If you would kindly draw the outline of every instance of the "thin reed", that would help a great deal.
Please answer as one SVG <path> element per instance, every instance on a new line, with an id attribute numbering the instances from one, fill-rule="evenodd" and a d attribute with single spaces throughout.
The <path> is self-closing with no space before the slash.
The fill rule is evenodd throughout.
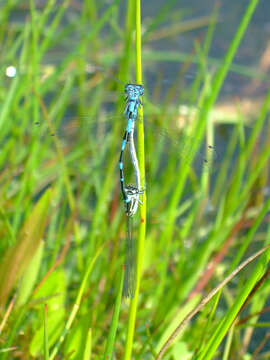
<path id="1" fill-rule="evenodd" d="M 1 4 L 0 44 L 1 48 L 0 71 L 0 179 L 1 187 L 0 330 L 1 336 L 0 359 L 126 359 L 220 359 L 269 358 L 269 340 L 267 319 L 269 290 L 269 249 L 270 237 L 269 214 L 270 99 L 269 78 L 263 67 L 267 58 L 267 39 L 260 37 L 261 54 L 253 48 L 252 38 L 264 27 L 257 23 L 261 10 L 259 0 L 228 4 L 230 13 L 218 2 L 203 18 L 194 14 L 196 1 L 188 14 L 178 1 L 142 2 L 138 0 L 90 1 L 51 0 L 44 2 L 13 0 Z M 126 220 L 119 182 L 118 161 L 126 120 L 123 114 L 125 105 L 124 88 L 126 83 L 144 84 L 145 95 L 136 125 L 137 151 L 142 186 L 146 189 L 138 213 L 133 217 L 137 252 L 136 265 L 136 291 L 132 300 L 123 297 Z M 127 161 L 125 172 L 128 184 L 134 182 L 132 167 Z M 240 83 L 235 94 L 230 86 L 232 80 Z M 224 18 L 229 24 L 224 37 Z M 238 23 L 230 14 L 237 12 Z M 256 52 L 256 58 L 246 58 Z M 241 65 L 241 53 L 245 58 Z"/>
<path id="2" fill-rule="evenodd" d="M 131 358 L 134 335 L 136 318 L 142 271 L 142 266 L 143 262 L 146 230 L 146 193 L 144 192 L 142 196 L 142 203 L 140 207 L 140 220 L 138 232 L 138 239 L 136 243 L 137 254 L 136 269 L 136 288 L 134 297 L 131 299 L 128 320 L 127 333 L 124 354 L 124 359 L 129 359 Z M 135 6 L 135 16 L 136 20 L 135 24 L 136 32 L 136 80 L 137 84 L 143 84 L 142 73 L 142 66 L 141 43 L 141 0 L 134 0 Z M 145 167 L 144 144 L 143 108 L 142 106 L 139 109 L 137 125 L 138 143 L 138 157 L 141 180 L 141 184 L 144 184 L 145 180 Z"/>

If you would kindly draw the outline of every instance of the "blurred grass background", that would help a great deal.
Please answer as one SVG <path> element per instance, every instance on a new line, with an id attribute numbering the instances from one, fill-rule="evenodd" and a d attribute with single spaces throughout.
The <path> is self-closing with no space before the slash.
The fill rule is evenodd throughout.
<path id="1" fill-rule="evenodd" d="M 123 83 L 135 81 L 134 14 L 131 1 L 97 2 L 89 1 L 13 1 L 1 2 L 0 42 L 1 46 L 0 128 L 1 234 L 0 292 L 1 312 L 0 359 L 56 358 L 61 359 L 117 359 L 123 357 L 127 334 L 129 302 L 121 298 L 122 266 L 124 257 L 125 221 L 122 201 L 119 191 L 118 156 L 125 125 L 123 115 L 124 104 Z M 254 17 L 259 24 L 265 1 L 238 1 L 236 8 L 234 2 L 205 3 L 204 16 L 194 15 L 190 6 L 173 1 L 161 1 L 155 9 L 152 2 L 142 2 L 143 81 L 146 94 L 144 101 L 145 128 L 147 208 L 147 229 L 132 359 L 155 359 L 168 337 L 189 311 L 249 255 L 269 243 L 269 109 L 270 103 L 269 80 L 269 44 L 262 40 L 255 25 L 249 19 L 258 4 Z M 267 254 L 255 264 L 249 265 L 191 321 L 164 357 L 170 359 L 266 359 L 270 357 L 268 324 L 267 320 L 269 284 L 267 277 L 256 287 L 266 270 L 268 259 Z M 258 56 L 251 61 L 248 54 L 255 51 Z M 111 344 L 113 330 L 117 332 L 115 342 Z M 214 337 L 217 330 L 225 339 Z"/>

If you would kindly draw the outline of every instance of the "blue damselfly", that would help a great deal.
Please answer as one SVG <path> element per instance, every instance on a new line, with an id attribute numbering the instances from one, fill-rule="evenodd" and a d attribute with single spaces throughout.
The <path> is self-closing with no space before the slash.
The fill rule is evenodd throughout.
<path id="1" fill-rule="evenodd" d="M 135 125 L 135 123 L 138 117 L 138 108 L 142 105 L 141 98 L 144 92 L 142 85 L 132 84 L 128 84 L 125 86 L 126 100 L 126 105 L 124 113 L 128 121 L 124 136 L 122 142 L 119 163 L 121 189 L 125 206 L 125 210 L 127 218 L 126 226 L 127 226 L 126 246 L 125 253 L 125 271 L 123 293 L 124 297 L 133 297 L 135 292 L 136 282 L 136 247 L 132 229 L 133 225 L 133 217 L 136 213 L 140 202 L 139 195 L 144 192 L 140 188 L 140 174 L 133 137 Z M 127 143 L 128 144 L 134 172 L 136 180 L 136 187 L 125 184 L 123 167 L 124 151 Z"/>
<path id="2" fill-rule="evenodd" d="M 116 123 L 120 124 L 127 123 L 123 115 L 113 116 L 103 115 L 101 111 L 95 116 L 90 117 L 88 116 L 62 116 L 61 108 L 57 112 L 53 106 L 49 114 L 56 130 L 51 131 L 51 136 L 57 136 L 64 146 L 64 152 L 69 168 L 75 168 L 79 163 L 80 169 L 74 169 L 74 174 L 79 175 L 81 177 L 85 176 L 86 181 L 88 181 L 90 173 L 92 178 L 99 177 L 101 172 L 106 169 L 106 154 L 109 153 L 113 134 L 112 130 Z M 174 156 L 177 152 L 181 158 L 181 162 L 185 162 L 190 154 L 190 145 L 193 140 L 190 136 L 183 134 L 183 129 L 180 129 L 176 126 L 173 130 L 168 127 L 161 127 L 153 115 L 144 109 L 146 115 L 145 127 L 148 134 L 154 135 L 154 149 L 150 156 L 149 167 L 160 161 L 157 154 L 157 150 L 159 139 L 161 139 L 161 148 L 165 146 L 167 151 L 166 143 L 170 143 Z M 132 236 L 132 225 L 133 219 L 132 215 L 136 212 L 139 202 L 139 197 L 142 190 L 140 185 L 136 180 L 136 186 L 129 185 L 129 195 L 132 200 L 129 204 L 125 204 L 126 210 L 130 213 L 127 216 L 127 238 L 126 243 L 129 249 L 126 252 L 126 273 L 125 287 L 124 294 L 132 296 L 134 286 L 128 284 L 135 284 L 133 274 L 135 277 L 134 263 L 136 256 L 135 245 L 131 243 L 134 240 Z M 47 124 L 43 121 L 37 126 L 42 126 L 40 133 L 46 137 L 49 133 Z M 175 114 L 162 115 L 156 119 L 165 123 L 165 119 L 175 118 Z M 204 155 L 199 154 L 201 162 L 204 166 L 204 170 L 209 170 Z M 76 160 L 84 158 L 85 165 Z M 158 170 L 157 174 L 166 174 L 166 167 L 164 172 Z M 96 183 L 99 187 L 102 182 L 98 178 Z M 98 167 L 103 170 L 99 172 L 94 171 Z M 153 130 L 153 126 L 158 129 L 154 134 Z M 83 141 L 84 146 L 76 146 Z M 130 252 L 133 253 L 131 262 Z M 119 153 L 119 147 L 116 148 L 117 153 Z M 157 133 L 162 136 L 156 136 Z M 70 108 L 71 113 L 74 111 Z M 118 138 L 119 132 L 116 133 Z M 194 110 L 199 112 L 199 109 Z"/>
<path id="3" fill-rule="evenodd" d="M 130 144 L 129 145 L 132 161 L 134 168 L 135 174 L 139 172 L 137 161 L 136 153 L 133 140 L 134 126 L 138 116 L 138 109 L 142 104 L 140 99 L 143 95 L 144 91 L 142 85 L 132 84 L 128 84 L 125 86 L 126 100 L 126 104 L 124 113 L 128 121 L 127 125 L 122 142 L 120 156 L 119 160 L 120 178 L 121 189 L 124 201 L 127 202 L 129 201 L 125 190 L 124 175 L 124 163 L 123 165 L 124 152 L 126 144 Z M 136 176 L 137 187 L 140 191 L 140 187 L 138 181 L 139 176 Z"/>

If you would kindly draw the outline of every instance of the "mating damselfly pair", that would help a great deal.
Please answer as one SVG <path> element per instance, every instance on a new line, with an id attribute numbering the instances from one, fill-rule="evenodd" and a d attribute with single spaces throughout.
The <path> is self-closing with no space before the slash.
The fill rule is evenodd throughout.
<path id="1" fill-rule="evenodd" d="M 145 93 L 142 85 L 132 84 L 128 84 L 125 86 L 126 100 L 126 105 L 124 113 L 127 119 L 127 124 L 122 143 L 119 161 L 120 177 L 121 190 L 125 206 L 125 211 L 127 218 L 127 233 L 126 244 L 125 267 L 123 293 L 125 297 L 133 297 L 135 293 L 136 283 L 136 244 L 132 232 L 133 225 L 132 222 L 132 217 L 136 214 L 139 204 L 143 202 L 140 199 L 140 194 L 143 194 L 145 189 L 141 189 L 140 172 L 133 138 L 136 120 L 138 119 L 138 109 L 142 104 L 141 99 Z M 124 164 L 124 152 L 126 145 L 128 145 L 136 181 L 136 186 L 128 185 L 125 184 L 124 171 L 123 172 Z"/>
<path id="2" fill-rule="evenodd" d="M 50 120 L 53 125 L 49 130 L 42 132 L 45 136 L 50 133 L 55 139 L 59 139 L 64 148 L 63 152 L 66 160 L 70 166 L 76 166 L 76 156 L 83 156 L 77 149 L 76 142 L 86 140 L 85 145 L 87 149 L 85 153 L 88 159 L 87 166 L 82 172 L 95 175 L 95 170 L 98 167 L 106 168 L 107 153 L 111 150 L 113 141 L 119 145 L 114 148 L 119 155 L 120 136 L 121 133 L 119 124 L 125 123 L 123 115 L 103 116 L 102 113 L 91 116 L 67 116 L 63 115 L 63 110 L 59 108 L 59 114 L 53 106 L 49 113 Z M 136 276 L 135 271 L 135 262 L 136 252 L 134 238 L 132 235 L 132 227 L 133 217 L 138 207 L 140 195 L 143 191 L 144 186 L 141 187 L 139 174 L 134 146 L 133 139 L 134 127 L 137 120 L 137 110 L 134 102 L 139 106 L 138 98 L 143 94 L 139 91 L 135 102 L 131 99 L 133 95 L 128 95 L 125 112 L 127 118 L 127 122 L 125 134 L 121 147 L 121 153 L 122 155 L 127 141 L 129 144 L 129 149 L 135 175 L 136 185 L 124 185 L 123 169 L 121 169 L 121 162 L 124 169 L 124 163 L 120 160 L 120 181 L 121 186 L 126 208 L 127 220 L 126 263 L 124 294 L 132 297 L 134 293 Z M 166 159 L 159 157 L 163 149 L 168 150 L 167 144 L 170 143 L 173 156 L 181 158 L 180 165 L 188 161 L 191 155 L 191 151 L 193 140 L 192 136 L 186 134 L 182 134 L 177 127 L 173 130 L 168 127 L 160 126 L 160 118 L 165 124 L 165 119 L 169 119 L 172 114 L 161 114 L 159 117 L 159 123 L 154 121 L 155 117 L 145 110 L 146 116 L 145 127 L 147 135 L 146 138 L 146 152 L 148 152 L 147 141 L 150 136 L 155 139 L 152 142 L 153 149 L 148 158 L 147 165 L 151 173 L 151 168 L 157 179 L 162 174 L 166 174 Z M 211 165 L 207 158 L 215 158 L 215 152 L 212 147 L 212 145 L 208 145 L 205 155 L 199 152 L 197 160 L 204 171 L 211 171 Z M 155 127 L 155 131 L 153 131 L 151 125 Z M 147 184 L 152 183 L 147 179 Z M 74 111 L 71 106 L 70 112 Z M 169 150 L 167 156 L 170 157 Z M 127 203 L 125 199 L 129 200 Z"/>

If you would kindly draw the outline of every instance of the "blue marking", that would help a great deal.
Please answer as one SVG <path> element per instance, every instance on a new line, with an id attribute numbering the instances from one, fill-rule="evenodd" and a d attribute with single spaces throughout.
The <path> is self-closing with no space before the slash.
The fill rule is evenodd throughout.
<path id="1" fill-rule="evenodd" d="M 129 106 L 130 112 L 134 112 L 135 105 L 136 103 L 135 99 L 133 100 L 131 100 Z"/>
<path id="2" fill-rule="evenodd" d="M 124 140 L 123 139 L 122 144 L 121 150 L 123 151 L 125 147 L 126 143 L 126 140 Z"/>
<path id="3" fill-rule="evenodd" d="M 128 203 L 132 200 L 129 198 L 128 198 L 124 200 L 126 201 L 124 202 Z"/>
<path id="4" fill-rule="evenodd" d="M 129 119 L 128 122 L 126 130 L 129 134 L 131 132 L 133 121 L 133 119 Z"/>
<path id="5" fill-rule="evenodd" d="M 121 177 L 120 180 L 122 182 L 124 182 L 124 178 Z"/>
<path id="6" fill-rule="evenodd" d="M 119 167 L 121 171 L 123 168 L 123 163 L 121 162 L 119 162 Z"/>

